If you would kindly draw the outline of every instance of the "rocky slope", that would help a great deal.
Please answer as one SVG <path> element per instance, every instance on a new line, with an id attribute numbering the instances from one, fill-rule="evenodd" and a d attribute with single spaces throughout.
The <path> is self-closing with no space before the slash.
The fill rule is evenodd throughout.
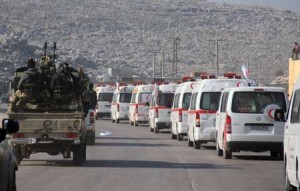
<path id="1" fill-rule="evenodd" d="M 56 1 L 36 0 L 25 0 L 21 1 L 13 0 L 0 0 L 0 70 L 4 78 L 10 71 L 24 63 L 28 57 L 38 58 L 42 53 L 42 46 L 44 41 L 52 42 L 56 41 L 58 45 L 59 60 L 70 62 L 73 66 L 83 64 L 91 77 L 95 79 L 106 71 L 107 67 L 120 69 L 125 68 L 135 74 L 142 76 L 151 76 L 152 70 L 153 52 L 157 51 L 156 62 L 160 62 L 162 49 L 165 53 L 165 76 L 171 76 L 173 38 L 177 36 L 181 39 L 179 43 L 179 76 L 186 74 L 190 71 L 207 71 L 211 73 L 216 72 L 215 66 L 216 60 L 216 44 L 209 40 L 218 39 L 226 40 L 219 43 L 219 73 L 228 71 L 241 73 L 240 66 L 244 63 L 249 65 L 251 77 L 262 83 L 270 83 L 279 74 L 287 74 L 288 58 L 291 53 L 293 42 L 299 40 L 300 32 L 300 15 L 289 11 L 283 11 L 255 6 L 235 5 L 212 3 L 202 0 L 114 0 L 110 1 L 102 0 L 71 1 L 65 0 Z"/>

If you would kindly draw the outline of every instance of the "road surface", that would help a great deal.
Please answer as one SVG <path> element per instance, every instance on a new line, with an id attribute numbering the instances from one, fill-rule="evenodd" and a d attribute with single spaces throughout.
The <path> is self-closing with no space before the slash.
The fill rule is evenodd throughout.
<path id="1" fill-rule="evenodd" d="M 269 153 L 235 153 L 233 159 L 227 160 L 216 156 L 216 152 L 213 148 L 213 144 L 209 144 L 204 148 L 197 150 L 188 147 L 186 139 L 183 141 L 171 140 L 171 135 L 167 132 L 156 134 L 150 132 L 148 126 L 142 126 L 134 127 L 129 125 L 127 121 L 123 121 L 119 124 L 110 123 L 112 121 L 103 119 L 96 122 L 96 145 L 87 147 L 87 161 L 80 167 L 72 166 L 72 159 L 63 159 L 62 155 L 52 156 L 42 153 L 31 155 L 31 158 L 22 161 L 17 172 L 17 187 L 19 191 L 31 191 L 36 190 L 51 191 L 55 190 L 64 191 L 81 191 L 85 190 L 90 191 L 153 191 L 214 191 L 279 191 L 284 190 L 284 166 L 283 161 L 278 161 L 269 157 Z"/>

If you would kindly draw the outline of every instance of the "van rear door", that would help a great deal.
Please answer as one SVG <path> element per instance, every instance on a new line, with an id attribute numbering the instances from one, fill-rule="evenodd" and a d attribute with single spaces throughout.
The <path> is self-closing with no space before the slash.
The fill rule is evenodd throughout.
<path id="1" fill-rule="evenodd" d="M 262 134 L 267 135 L 273 135 L 269 137 L 275 141 L 277 141 L 278 137 L 282 137 L 284 132 L 284 122 L 275 122 L 274 119 L 273 112 L 277 109 L 282 109 L 286 112 L 286 98 L 284 92 L 259 91 L 253 90 L 255 91 L 246 91 L 234 92 L 232 100 L 231 110 L 232 120 L 232 128 L 235 135 L 238 134 L 245 137 L 244 141 L 265 141 L 265 135 L 261 139 L 258 135 Z M 252 138 L 255 136 L 255 139 Z"/>

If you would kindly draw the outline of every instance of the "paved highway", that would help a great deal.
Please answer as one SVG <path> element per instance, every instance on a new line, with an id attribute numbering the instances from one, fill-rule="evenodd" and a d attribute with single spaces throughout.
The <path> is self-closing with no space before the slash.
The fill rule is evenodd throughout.
<path id="1" fill-rule="evenodd" d="M 98 120 L 96 123 L 96 145 L 87 147 L 87 161 L 80 167 L 73 167 L 71 159 L 63 159 L 62 155 L 52 156 L 41 153 L 32 155 L 30 159 L 22 161 L 17 174 L 17 187 L 19 191 L 31 191 L 36 190 L 51 191 L 55 190 L 64 191 L 83 191 L 81 190 L 94 191 L 104 190 L 111 191 L 169 191 L 272 191 L 277 191 L 284 190 L 284 166 L 283 161 L 278 161 L 269 157 L 269 153 L 238 153 L 230 160 L 226 160 L 217 156 L 212 144 L 209 144 L 199 150 L 195 150 L 188 147 L 186 140 L 180 142 L 176 140 L 171 140 L 171 135 L 166 132 L 158 134 L 150 133 L 147 126 L 132 127 L 125 121 L 118 124 L 112 124 L 110 120 Z"/>

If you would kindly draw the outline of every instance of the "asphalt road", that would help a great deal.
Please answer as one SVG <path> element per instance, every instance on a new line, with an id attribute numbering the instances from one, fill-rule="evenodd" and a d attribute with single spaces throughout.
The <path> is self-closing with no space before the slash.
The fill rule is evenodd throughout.
<path id="1" fill-rule="evenodd" d="M 284 190 L 284 166 L 283 161 L 278 161 L 269 157 L 269 153 L 235 153 L 232 160 L 226 160 L 217 156 L 212 144 L 208 145 L 198 151 L 188 147 L 186 140 L 180 142 L 176 140 L 171 140 L 171 135 L 166 132 L 158 134 L 150 133 L 147 126 L 132 127 L 125 121 L 118 124 L 113 124 L 108 120 L 98 120 L 96 123 L 96 145 L 87 147 L 87 161 L 80 167 L 73 167 L 71 159 L 63 159 L 62 155 L 52 156 L 43 153 L 31 155 L 30 159 L 22 161 L 17 174 L 17 187 L 19 191 L 31 191 L 36 190 L 51 191 L 55 190 L 64 191 L 81 191 L 83 190 L 92 191 L 178 191 L 279 191 Z"/>

